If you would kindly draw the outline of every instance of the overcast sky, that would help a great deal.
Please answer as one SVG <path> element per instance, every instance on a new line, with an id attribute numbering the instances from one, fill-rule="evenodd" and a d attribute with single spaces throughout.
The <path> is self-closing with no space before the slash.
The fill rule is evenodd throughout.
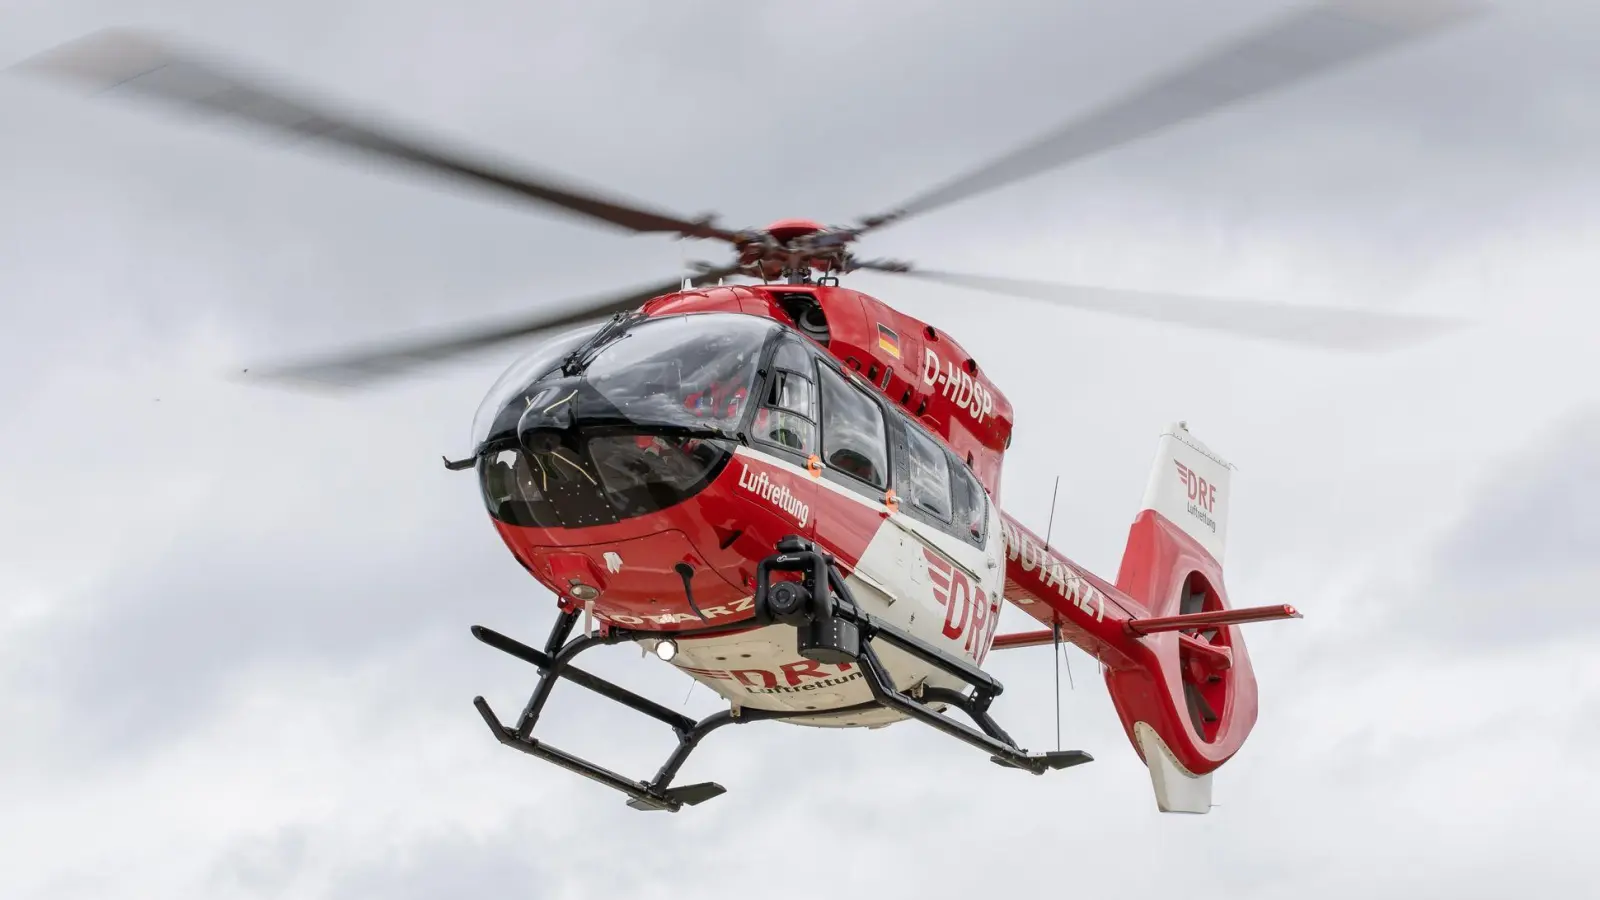
<path id="1" fill-rule="evenodd" d="M 529 898 L 882 896 L 1501 897 L 1579 892 L 1590 883 L 1600 717 L 1600 255 L 1600 6 L 1586 0 L 1520 0 L 1449 36 L 884 232 L 866 251 L 956 270 L 1468 316 L 1476 327 L 1422 348 L 1377 358 L 1314 353 L 864 276 L 852 284 L 953 331 L 1006 392 L 1020 415 L 1002 493 L 1006 508 L 1042 531 L 1054 477 L 1062 476 L 1055 544 L 1111 578 L 1161 429 L 1178 418 L 1238 466 L 1226 572 L 1235 605 L 1295 602 L 1307 618 L 1247 631 L 1262 693 L 1262 718 L 1242 753 L 1219 772 L 1211 816 L 1162 817 L 1089 659 L 1072 649 L 1064 741 L 1097 757 L 1092 765 L 1034 779 L 912 723 L 870 733 L 822 733 L 772 723 L 717 733 L 681 777 L 722 782 L 729 794 L 678 816 L 637 814 L 614 793 L 495 745 L 469 704 L 479 692 L 504 711 L 521 704 L 535 671 L 471 640 L 472 623 L 541 642 L 554 606 L 498 543 L 469 474 L 444 472 L 437 458 L 466 451 L 473 410 L 515 348 L 343 399 L 264 389 L 225 377 L 252 362 L 550 303 L 665 276 L 716 249 L 609 232 L 323 152 L 8 78 L 0 82 L 0 894 L 8 898 L 451 897 L 509 891 Z M 333 98 L 687 214 L 715 210 L 736 227 L 797 215 L 836 221 L 882 209 L 1291 6 L 1282 0 L 1015 2 L 618 3 L 0 0 L 0 67 L 104 26 L 136 25 L 173 33 Z M 660 764 L 670 736 L 569 690 L 545 716 L 554 742 L 642 776 Z M 1056 729 L 1049 648 L 992 655 L 1007 690 L 995 712 L 1026 747 L 1050 749 Z M 709 692 L 620 648 L 593 667 L 696 715 L 716 709 Z"/>

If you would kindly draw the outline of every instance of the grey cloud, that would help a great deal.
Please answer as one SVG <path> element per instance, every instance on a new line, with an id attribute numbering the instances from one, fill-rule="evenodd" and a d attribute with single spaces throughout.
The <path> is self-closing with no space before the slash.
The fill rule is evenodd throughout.
<path id="1" fill-rule="evenodd" d="M 1586 588 L 1600 576 L 1600 412 L 1591 407 L 1580 410 L 1543 433 L 1531 435 L 1529 444 L 1515 456 L 1495 462 L 1476 483 L 1464 487 L 1470 499 L 1457 529 L 1443 541 L 1433 558 L 1434 575 L 1425 598 L 1410 609 L 1412 622 L 1426 618 L 1425 632 L 1442 640 L 1492 644 L 1557 641 L 1570 634 L 1600 630 L 1600 608 L 1590 601 Z"/>
<path id="2" fill-rule="evenodd" d="M 339 874 L 327 896 L 357 900 L 379 896 L 408 900 L 435 900 L 442 897 L 473 895 L 499 895 L 536 899 L 563 896 L 564 892 L 552 889 L 547 866 L 561 858 L 554 848 L 530 846 L 513 833 L 501 834 L 487 841 L 459 833 L 444 835 L 370 859 Z"/>
<path id="3" fill-rule="evenodd" d="M 1440 549 L 1438 564 L 1452 584 L 1462 586 L 1476 582 L 1489 587 L 1503 587 L 1537 572 L 1554 573 L 1585 571 L 1600 565 L 1600 408 L 1586 408 L 1541 434 L 1529 435 L 1532 440 L 1524 452 L 1491 468 L 1471 490 L 1472 507 L 1459 532 Z"/>
<path id="4" fill-rule="evenodd" d="M 1600 691 L 1596 691 L 1584 699 L 1575 709 L 1570 719 L 1571 735 L 1571 745 L 1576 753 L 1586 759 L 1600 743 Z"/>
<path id="5" fill-rule="evenodd" d="M 246 840 L 223 854 L 214 864 L 212 880 L 218 888 L 258 896 L 280 896 L 296 882 L 307 859 L 312 836 L 304 828 L 286 828 L 267 836 Z"/>
<path id="6" fill-rule="evenodd" d="M 150 750 L 178 730 L 212 715 L 241 674 L 264 666 L 358 666 L 375 655 L 394 651 L 434 631 L 458 632 L 463 653 L 474 652 L 466 628 L 473 616 L 516 607 L 512 599 L 537 600 L 539 589 L 489 541 L 462 552 L 440 553 L 438 542 L 420 533 L 377 554 L 324 528 L 336 522 L 357 535 L 372 524 L 353 510 L 308 532 L 291 521 L 280 523 L 289 539 L 250 534 L 224 522 L 176 538 L 174 549 L 135 570 L 117 573 L 115 597 L 79 618 L 27 635 L 28 644 L 52 650 L 23 658 L 14 675 L 65 710 L 92 710 L 97 723 L 118 737 L 114 744 L 92 743 L 80 749 L 126 757 Z"/>

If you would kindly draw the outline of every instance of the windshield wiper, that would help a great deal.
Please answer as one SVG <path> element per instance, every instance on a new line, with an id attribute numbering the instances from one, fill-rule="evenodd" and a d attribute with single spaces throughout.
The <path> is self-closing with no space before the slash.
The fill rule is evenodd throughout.
<path id="1" fill-rule="evenodd" d="M 564 358 L 561 369 L 564 376 L 571 377 L 582 373 L 601 350 L 627 334 L 622 329 L 632 322 L 633 316 L 626 313 L 618 313 L 587 340 L 581 344 Z"/>

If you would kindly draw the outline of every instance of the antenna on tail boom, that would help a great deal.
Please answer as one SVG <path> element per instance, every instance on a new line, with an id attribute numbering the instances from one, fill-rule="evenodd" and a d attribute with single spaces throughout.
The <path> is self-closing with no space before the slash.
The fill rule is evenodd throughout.
<path id="1" fill-rule="evenodd" d="M 1055 702 L 1057 750 L 1061 750 L 1061 700 L 1060 695 L 1061 651 L 1061 631 L 1059 613 L 1052 612 L 1053 655 L 1055 670 Z M 1051 533 L 1053 533 L 1053 523 L 1059 489 L 1060 475 L 1055 480 L 1045 539 L 1045 550 L 1049 550 Z"/>

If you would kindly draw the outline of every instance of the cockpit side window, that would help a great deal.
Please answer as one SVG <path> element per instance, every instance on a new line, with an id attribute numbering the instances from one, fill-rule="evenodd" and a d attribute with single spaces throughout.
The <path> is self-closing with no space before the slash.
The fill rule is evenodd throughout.
<path id="1" fill-rule="evenodd" d="M 827 366 L 818 365 L 821 405 L 823 460 L 831 470 L 841 472 L 869 486 L 880 489 L 886 488 L 889 469 L 885 421 L 882 409 L 870 396 Z"/>
<path id="2" fill-rule="evenodd" d="M 817 389 L 812 377 L 815 370 L 811 357 L 796 341 L 784 340 L 777 346 L 769 367 L 768 384 L 751 429 L 754 438 L 803 456 L 815 455 L 817 440 Z"/>
<path id="3" fill-rule="evenodd" d="M 809 377 L 813 369 L 812 356 L 796 341 L 792 339 L 783 339 L 775 349 L 771 364 L 772 369 L 785 369 L 793 372 L 804 373 Z"/>
<path id="4" fill-rule="evenodd" d="M 908 423 L 905 429 L 906 447 L 906 479 L 900 499 L 941 522 L 949 523 L 952 519 L 952 499 L 950 469 L 946 454 L 937 442 L 918 428 Z"/>
<path id="5" fill-rule="evenodd" d="M 956 506 L 961 536 L 981 546 L 985 541 L 988 516 L 987 495 L 971 471 L 957 461 L 952 460 L 955 478 Z"/>

